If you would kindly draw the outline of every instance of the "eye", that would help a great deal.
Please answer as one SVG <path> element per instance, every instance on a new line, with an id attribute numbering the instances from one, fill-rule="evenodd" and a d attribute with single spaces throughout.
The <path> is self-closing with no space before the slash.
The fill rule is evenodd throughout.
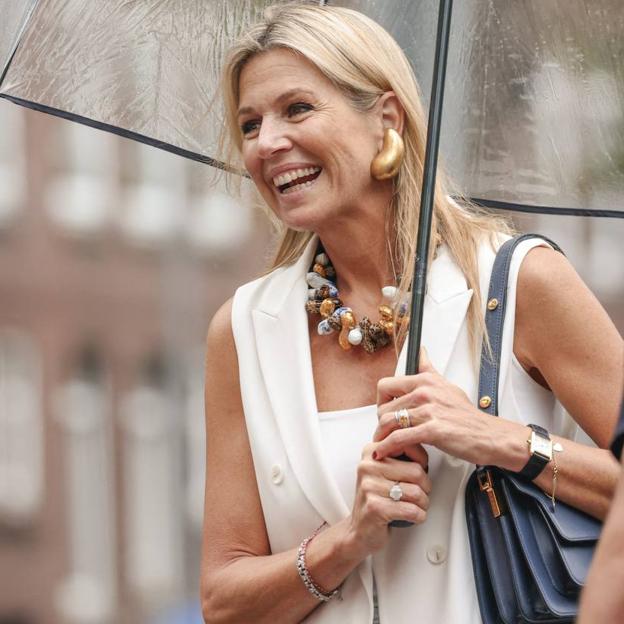
<path id="1" fill-rule="evenodd" d="M 241 131 L 244 136 L 247 136 L 258 130 L 260 126 L 260 121 L 251 119 L 246 121 L 241 124 Z"/>
<path id="2" fill-rule="evenodd" d="M 304 102 L 298 102 L 292 104 L 288 106 L 287 112 L 289 117 L 293 117 L 313 110 L 313 106 Z"/>

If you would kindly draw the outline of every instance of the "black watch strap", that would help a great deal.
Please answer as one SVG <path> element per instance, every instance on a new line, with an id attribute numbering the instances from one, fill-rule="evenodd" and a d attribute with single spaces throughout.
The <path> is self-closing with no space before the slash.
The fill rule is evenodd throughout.
<path id="1" fill-rule="evenodd" d="M 548 459 L 536 453 L 532 453 L 524 467 L 516 474 L 528 480 L 533 480 L 544 470 L 545 466 L 549 463 Z M 532 424 L 527 425 L 537 434 L 550 440 L 549 432 L 544 428 L 538 425 Z"/>

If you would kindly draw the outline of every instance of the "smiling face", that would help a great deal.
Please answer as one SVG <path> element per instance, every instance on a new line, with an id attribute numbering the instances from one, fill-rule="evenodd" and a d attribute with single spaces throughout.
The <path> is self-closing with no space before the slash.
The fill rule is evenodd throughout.
<path id="1" fill-rule="evenodd" d="M 242 155 L 245 166 L 265 201 L 283 223 L 292 229 L 316 231 L 337 223 L 343 218 L 353 218 L 371 198 L 379 194 L 380 184 L 370 177 L 370 163 L 379 150 L 383 136 L 382 117 L 373 111 L 366 113 L 358 112 L 346 97 L 311 63 L 286 49 L 275 49 L 255 56 L 244 66 L 239 80 L 240 95 L 238 120 L 242 138 Z"/>

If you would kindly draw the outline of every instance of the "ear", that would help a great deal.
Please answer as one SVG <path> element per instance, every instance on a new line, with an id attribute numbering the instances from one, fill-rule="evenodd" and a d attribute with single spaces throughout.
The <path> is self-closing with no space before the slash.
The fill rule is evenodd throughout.
<path id="1" fill-rule="evenodd" d="M 382 124 L 383 131 L 387 128 L 394 128 L 399 134 L 403 133 L 404 122 L 405 114 L 404 109 L 399 99 L 393 91 L 388 91 L 379 97 L 377 104 L 377 108 Z"/>

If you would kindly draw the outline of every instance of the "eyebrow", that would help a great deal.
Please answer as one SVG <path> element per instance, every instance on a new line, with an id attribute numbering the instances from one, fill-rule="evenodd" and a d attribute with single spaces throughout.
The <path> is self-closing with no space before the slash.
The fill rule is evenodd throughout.
<path id="1" fill-rule="evenodd" d="M 276 98 L 275 102 L 279 104 L 293 97 L 294 95 L 301 94 L 313 95 L 313 92 L 303 88 L 294 88 L 286 91 Z M 237 113 L 237 117 L 254 112 L 254 109 L 251 107 L 240 107 Z"/>

